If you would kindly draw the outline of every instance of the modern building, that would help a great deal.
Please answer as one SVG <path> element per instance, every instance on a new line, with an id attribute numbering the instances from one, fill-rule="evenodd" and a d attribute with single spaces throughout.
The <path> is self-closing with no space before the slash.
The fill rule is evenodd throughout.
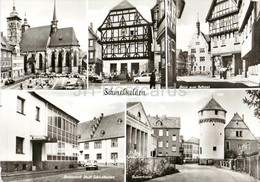
<path id="1" fill-rule="evenodd" d="M 78 120 L 50 102 L 40 95 L 34 92 L 2 92 L 1 122 L 0 123 L 1 130 L 0 135 L 0 158 L 2 170 L 5 172 L 19 171 L 24 170 L 44 170 L 61 169 L 77 167 L 77 126 L 80 120 Z"/>
<path id="2" fill-rule="evenodd" d="M 102 47 L 101 44 L 100 39 L 97 34 L 93 29 L 93 22 L 92 24 L 91 22 L 90 27 L 88 27 L 88 42 L 89 40 L 88 49 L 88 57 L 89 63 L 88 61 L 89 67 L 89 73 L 91 74 L 95 74 L 93 73 L 100 75 L 103 71 L 102 51 Z"/>
<path id="3" fill-rule="evenodd" d="M 180 148 L 181 142 L 180 144 L 181 139 L 180 134 L 180 130 L 181 126 L 179 117 L 168 117 L 164 115 L 160 117 L 158 115 L 156 116 L 148 116 L 148 119 L 150 123 L 152 128 L 152 132 L 157 138 L 157 157 L 172 157 L 172 159 L 176 161 L 176 159 L 180 157 Z"/>
<path id="4" fill-rule="evenodd" d="M 196 23 L 196 31 L 192 37 L 188 46 L 189 47 L 188 51 L 189 57 L 189 70 L 191 74 L 198 74 L 209 75 L 211 74 L 212 64 L 210 53 L 210 48 L 211 48 L 210 44 L 210 40 L 209 35 L 204 34 L 200 29 L 200 22 L 198 17 L 198 21 Z"/>
<path id="5" fill-rule="evenodd" d="M 126 121 L 126 154 L 130 156 L 132 155 L 136 155 L 146 157 L 154 157 L 156 153 L 156 148 L 154 144 L 157 141 L 155 136 L 153 135 L 152 134 L 152 128 L 150 123 L 143 106 L 141 102 L 128 102 L 127 104 Z"/>
<path id="6" fill-rule="evenodd" d="M 121 163 L 121 164 L 125 163 L 125 112 L 118 113 L 106 116 L 102 113 L 99 117 L 95 117 L 93 120 L 85 122 L 79 124 L 78 130 L 79 138 L 79 156 L 78 160 L 81 162 L 85 162 L 88 160 L 96 160 L 100 164 L 116 164 Z"/>
<path id="7" fill-rule="evenodd" d="M 2 32 L 1 35 L 1 83 L 3 83 L 4 84 L 7 79 L 12 78 L 12 47 L 6 42 L 5 37 L 4 38 Z"/>
<path id="8" fill-rule="evenodd" d="M 183 143 L 184 151 L 184 158 L 185 162 L 191 162 L 193 161 L 198 162 L 199 158 L 199 144 L 200 140 L 198 138 L 192 137 L 190 138 L 186 141 Z"/>
<path id="9" fill-rule="evenodd" d="M 259 1 L 249 0 L 239 0 L 239 3 L 241 3 L 241 5 L 239 13 L 239 32 L 241 35 L 241 56 L 243 60 L 243 72 L 244 76 L 248 78 L 250 82 L 251 81 L 256 83 L 260 83 L 260 28 L 260 5 Z"/>
<path id="10" fill-rule="evenodd" d="M 53 20 L 51 21 L 51 25 L 36 27 L 31 28 L 27 21 L 25 16 L 23 25 L 21 19 L 19 16 L 14 5 L 11 13 L 9 17 L 7 17 L 7 40 L 9 44 L 14 45 L 15 49 L 17 53 L 17 56 L 13 58 L 13 65 L 22 69 L 26 74 L 34 73 L 47 72 L 64 73 L 79 72 L 80 68 L 80 62 L 79 58 L 80 46 L 73 28 L 72 27 L 64 28 L 58 28 L 58 20 L 56 16 L 56 1 L 54 0 L 54 5 Z M 16 68 L 14 71 L 14 76 L 24 74 Z M 20 50 L 24 58 L 19 57 Z"/>
<path id="11" fill-rule="evenodd" d="M 225 128 L 225 154 L 226 154 L 225 158 L 229 158 L 230 157 L 229 152 L 233 152 L 237 155 L 247 154 L 246 155 L 254 154 L 258 153 L 258 142 L 257 140 L 246 124 L 242 116 L 242 118 L 241 118 L 238 113 L 235 113 L 233 117 L 230 122 L 229 122 Z"/>
<path id="12" fill-rule="evenodd" d="M 102 52 L 103 68 L 103 72 L 109 74 L 115 73 L 121 77 L 125 77 L 127 72 L 134 75 L 138 75 L 142 72 L 147 72 L 152 71 L 148 68 L 150 68 L 152 35 L 150 22 L 146 21 L 137 9 L 131 4 L 127 0 L 123 0 L 123 1 L 110 10 L 102 25 L 98 29 L 101 34 Z"/>
<path id="13" fill-rule="evenodd" d="M 164 87 L 168 86 L 170 87 L 175 85 L 177 81 L 176 70 L 177 70 L 176 63 L 176 20 L 177 18 L 181 18 L 183 10 L 184 10 L 185 2 L 184 0 L 166 0 L 166 2 L 162 2 L 165 0 L 161 0 L 161 5 L 161 6 L 165 6 L 161 9 L 165 11 L 166 12 L 159 15 L 165 15 L 161 17 L 160 16 L 161 28 L 167 29 L 166 30 L 163 34 L 158 36 L 162 36 L 162 44 L 166 45 L 161 48 L 162 54 L 165 58 L 165 53 L 167 50 L 167 55 L 166 59 L 162 59 L 162 64 L 161 62 L 162 67 L 161 80 L 161 86 Z M 167 3 L 167 10 L 165 4 L 165 3 Z M 166 22 L 166 28 L 165 25 L 165 20 Z"/>
<path id="14" fill-rule="evenodd" d="M 241 3 L 239 1 L 229 0 L 213 0 L 209 10 L 205 21 L 209 23 L 209 33 L 211 44 L 212 73 L 212 76 L 219 72 L 221 68 L 227 68 L 228 72 L 228 77 L 232 76 L 241 75 L 243 71 L 241 56 L 241 45 L 240 40 L 239 29 L 238 16 Z"/>
<path id="15" fill-rule="evenodd" d="M 213 97 L 198 113 L 199 117 L 200 131 L 200 148 L 199 163 L 202 164 L 207 164 L 205 165 L 216 163 L 219 161 L 224 159 L 224 127 L 226 120 L 226 110 L 222 108 L 222 107 Z"/>

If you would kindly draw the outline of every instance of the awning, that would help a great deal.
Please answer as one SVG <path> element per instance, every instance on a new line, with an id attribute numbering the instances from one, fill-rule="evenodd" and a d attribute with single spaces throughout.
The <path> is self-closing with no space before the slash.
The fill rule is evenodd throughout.
<path id="1" fill-rule="evenodd" d="M 57 141 L 58 140 L 45 136 L 37 136 L 31 135 L 30 140 L 33 141 L 37 142 L 50 143 L 56 143 Z"/>

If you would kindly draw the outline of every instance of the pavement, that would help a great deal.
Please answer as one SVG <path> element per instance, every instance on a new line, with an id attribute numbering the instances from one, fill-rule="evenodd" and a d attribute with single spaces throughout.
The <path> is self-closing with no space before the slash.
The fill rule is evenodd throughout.
<path id="1" fill-rule="evenodd" d="M 183 165 L 176 165 L 177 169 L 181 172 L 170 175 L 149 180 L 151 182 L 203 182 L 260 182 L 260 181 L 255 179 L 256 178 L 251 177 L 247 174 L 245 174 L 230 170 L 217 168 L 213 166 L 201 166 L 197 164 L 187 164 Z"/>

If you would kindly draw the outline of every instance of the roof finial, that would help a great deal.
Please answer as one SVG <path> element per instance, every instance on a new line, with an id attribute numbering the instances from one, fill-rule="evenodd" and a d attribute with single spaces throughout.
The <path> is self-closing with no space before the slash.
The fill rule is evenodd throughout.
<path id="1" fill-rule="evenodd" d="M 53 21 L 56 21 L 57 20 L 56 13 L 56 0 L 54 0 L 54 10 L 53 17 Z"/>
<path id="2" fill-rule="evenodd" d="M 13 0 L 13 10 L 15 10 L 15 0 Z"/>

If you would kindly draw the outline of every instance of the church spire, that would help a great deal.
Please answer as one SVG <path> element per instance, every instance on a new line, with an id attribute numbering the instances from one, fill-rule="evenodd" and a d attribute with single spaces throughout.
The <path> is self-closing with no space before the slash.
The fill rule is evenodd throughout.
<path id="1" fill-rule="evenodd" d="M 26 11 L 25 14 L 25 16 L 23 25 L 22 26 L 22 33 L 23 33 L 30 28 L 30 26 L 27 21 L 26 15 Z"/>
<path id="2" fill-rule="evenodd" d="M 199 17 L 199 13 L 197 13 L 197 20 L 196 24 L 197 32 L 197 36 L 201 35 L 200 34 L 200 24 Z"/>
<path id="3" fill-rule="evenodd" d="M 56 0 L 54 0 L 54 6 L 53 19 L 51 23 L 52 23 L 52 32 L 56 32 L 57 30 L 57 24 L 58 22 L 56 14 Z"/>
<path id="4" fill-rule="evenodd" d="M 11 13 L 10 12 L 10 16 L 18 16 L 18 14 L 16 10 L 15 4 L 15 0 L 13 0 L 13 9 Z"/>

